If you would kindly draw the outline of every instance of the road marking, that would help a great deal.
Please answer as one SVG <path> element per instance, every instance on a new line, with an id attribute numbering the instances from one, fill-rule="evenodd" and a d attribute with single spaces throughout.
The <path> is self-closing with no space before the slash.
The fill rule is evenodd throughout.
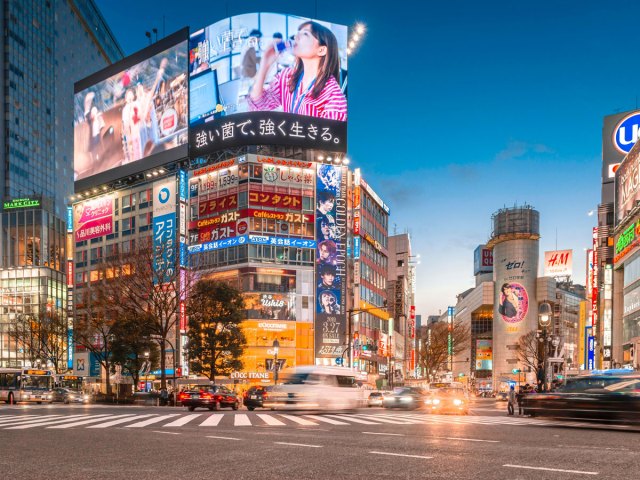
<path id="1" fill-rule="evenodd" d="M 206 438 L 220 439 L 229 440 L 234 440 L 238 441 L 242 439 L 230 437 L 216 436 L 207 436 Z"/>
<path id="2" fill-rule="evenodd" d="M 517 468 L 526 469 L 546 471 L 550 471 L 566 473 L 570 473 L 590 475 L 598 475 L 598 472 L 582 471 L 575 470 L 559 469 L 543 467 L 539 467 L 519 465 L 506 464 L 502 466 L 504 467 Z"/>
<path id="3" fill-rule="evenodd" d="M 257 414 L 257 416 L 263 420 L 267 425 L 274 426 L 282 426 L 286 425 L 285 423 L 275 418 L 270 415 L 264 414 Z"/>
<path id="4" fill-rule="evenodd" d="M 399 421 L 392 419 L 386 417 L 360 414 L 359 413 L 358 417 L 363 417 L 383 423 L 392 424 L 407 425 L 420 423 L 422 422 L 411 421 L 403 419 Z"/>
<path id="5" fill-rule="evenodd" d="M 297 416 L 292 415 L 280 414 L 281 417 L 285 418 L 301 425 L 310 426 L 316 426 L 319 424 Z"/>
<path id="6" fill-rule="evenodd" d="M 181 433 L 177 432 L 159 431 L 152 431 L 155 433 L 168 434 L 177 435 L 181 435 Z"/>
<path id="7" fill-rule="evenodd" d="M 6 430 L 13 429 L 24 429 L 38 427 L 42 426 L 47 425 L 57 424 L 71 421 L 76 420 L 80 418 L 88 418 L 88 415 L 82 414 L 84 415 L 76 415 L 64 418 L 51 419 L 47 421 L 42 421 L 37 423 L 31 422 L 25 422 L 25 424 L 6 428 Z"/>
<path id="8" fill-rule="evenodd" d="M 174 413 L 176 414 L 170 414 L 157 417 L 142 421 L 131 425 L 128 425 L 124 428 L 139 428 L 147 426 L 175 416 L 180 414 Z"/>
<path id="9" fill-rule="evenodd" d="M 434 457 L 426 456 L 415 455 L 405 454 L 394 453 L 388 452 L 371 451 L 368 453 L 373 454 L 395 456 L 412 458 L 431 459 Z"/>
<path id="10" fill-rule="evenodd" d="M 170 423 L 163 426 L 164 427 L 178 427 L 183 426 L 192 420 L 200 416 L 202 414 L 191 414 L 184 417 L 178 419 Z"/>
<path id="11" fill-rule="evenodd" d="M 370 425 L 380 425 L 380 423 L 362 419 L 347 415 L 329 415 L 332 417 L 345 420 L 356 423 Z"/>
<path id="12" fill-rule="evenodd" d="M 361 432 L 364 434 L 373 435 L 377 435 L 396 436 L 405 436 L 404 434 L 392 433 L 374 432 Z"/>
<path id="13" fill-rule="evenodd" d="M 87 424 L 101 422 L 105 420 L 105 418 L 91 418 L 84 420 L 80 421 L 66 424 L 52 426 L 46 427 L 49 429 L 64 429 Z M 122 414 L 120 415 L 108 416 L 109 419 L 113 419 L 118 418 L 127 417 L 131 418 L 134 414 Z"/>
<path id="14" fill-rule="evenodd" d="M 344 422 L 336 420 L 322 416 L 312 415 L 306 415 L 306 417 L 323 422 L 335 425 L 349 425 L 349 423 Z"/>
<path id="15" fill-rule="evenodd" d="M 295 446 L 305 447 L 314 448 L 322 448 L 322 446 L 320 445 L 302 444 L 298 443 L 282 442 L 274 442 L 274 443 L 282 445 Z"/>
<path id="16" fill-rule="evenodd" d="M 221 420 L 224 415 L 225 414 L 211 414 L 198 426 L 202 427 L 213 426 L 217 426 Z"/>
<path id="17" fill-rule="evenodd" d="M 136 415 L 133 417 L 122 418 L 117 420 L 110 421 L 96 425 L 93 425 L 85 428 L 105 428 L 124 423 L 156 415 L 157 414 L 145 414 L 143 415 Z"/>
<path id="18" fill-rule="evenodd" d="M 24 422 L 31 422 L 44 421 L 45 419 L 62 418 L 62 415 L 52 415 L 34 416 L 30 415 L 28 416 L 24 416 L 16 417 L 11 420 L 4 420 L 0 423 L 0 427 L 7 425 L 16 424 Z"/>
<path id="19" fill-rule="evenodd" d="M 248 415 L 244 414 L 236 414 L 234 417 L 234 426 L 250 426 L 252 425 L 250 420 L 249 419 Z"/>
<path id="20" fill-rule="evenodd" d="M 496 443 L 500 443 L 500 441 L 495 440 L 475 439 L 468 438 L 452 437 L 431 437 L 434 438 L 443 438 L 448 440 L 465 441 L 477 442 Z"/>

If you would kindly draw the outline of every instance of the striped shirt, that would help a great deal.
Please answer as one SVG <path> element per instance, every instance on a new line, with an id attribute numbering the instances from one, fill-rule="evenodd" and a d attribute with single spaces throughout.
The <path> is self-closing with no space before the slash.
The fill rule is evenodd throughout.
<path id="1" fill-rule="evenodd" d="M 301 94 L 297 95 L 296 100 L 297 114 L 329 119 L 343 121 L 347 121 L 347 101 L 335 78 L 331 76 L 327 81 L 321 93 L 316 97 L 312 97 L 309 91 L 298 106 Z M 254 111 L 264 111 L 275 110 L 281 107 L 284 112 L 292 113 L 292 107 L 293 93 L 289 91 L 289 81 L 293 73 L 293 68 L 287 68 L 278 74 L 257 100 L 247 96 L 249 110 Z"/>

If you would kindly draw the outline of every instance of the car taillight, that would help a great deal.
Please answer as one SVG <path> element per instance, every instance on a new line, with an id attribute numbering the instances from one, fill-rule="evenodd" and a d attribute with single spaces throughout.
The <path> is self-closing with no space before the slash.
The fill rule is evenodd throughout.
<path id="1" fill-rule="evenodd" d="M 179 394 L 179 398 L 180 400 L 184 399 L 189 398 L 190 395 L 184 392 L 182 392 Z"/>
<path id="2" fill-rule="evenodd" d="M 202 393 L 201 398 L 206 399 L 212 399 L 213 397 L 214 396 L 210 393 Z"/>

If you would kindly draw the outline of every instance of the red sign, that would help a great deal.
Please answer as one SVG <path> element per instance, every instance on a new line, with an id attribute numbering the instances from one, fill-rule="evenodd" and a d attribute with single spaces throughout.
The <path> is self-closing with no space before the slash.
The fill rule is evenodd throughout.
<path id="1" fill-rule="evenodd" d="M 204 217 L 219 212 L 232 209 L 237 207 L 237 194 L 231 194 L 233 195 L 228 195 L 217 198 L 201 201 L 200 200 L 199 207 L 199 217 Z"/>
<path id="2" fill-rule="evenodd" d="M 198 243 L 202 243 L 212 241 L 233 237 L 236 235 L 236 223 L 234 222 L 232 223 L 220 224 L 208 227 L 202 228 L 198 230 Z"/>
<path id="3" fill-rule="evenodd" d="M 79 242 L 99 237 L 113 233 L 113 195 L 107 195 L 102 197 L 74 205 L 73 209 L 74 219 L 75 241 Z"/>
<path id="4" fill-rule="evenodd" d="M 251 191 L 249 193 L 249 204 L 255 206 L 282 208 L 300 210 L 302 209 L 302 197 L 298 195 L 283 194 L 271 192 Z"/>
<path id="5" fill-rule="evenodd" d="M 592 283 L 591 288 L 592 325 L 592 336 L 596 336 L 598 319 L 598 288 L 599 278 L 598 251 L 597 253 L 598 245 L 598 227 L 594 227 L 592 240 L 593 250 L 592 272 L 591 279 Z"/>
<path id="6" fill-rule="evenodd" d="M 257 163 L 262 163 L 276 165 L 293 167 L 302 168 L 311 168 L 314 164 L 311 162 L 306 162 L 297 160 L 269 157 L 257 156 Z"/>
<path id="7" fill-rule="evenodd" d="M 70 260 L 67 263 L 67 286 L 69 287 L 73 287 L 74 285 L 73 270 L 73 262 L 74 261 Z"/>
<path id="8" fill-rule="evenodd" d="M 185 331 L 187 327 L 187 322 L 186 311 L 185 302 L 181 300 L 179 307 L 179 314 L 180 318 L 179 327 L 181 331 Z"/>
<path id="9" fill-rule="evenodd" d="M 226 168 L 233 166 L 235 163 L 235 158 L 230 160 L 226 161 L 207 167 L 197 170 L 193 173 L 193 177 L 195 177 L 203 175 Z"/>

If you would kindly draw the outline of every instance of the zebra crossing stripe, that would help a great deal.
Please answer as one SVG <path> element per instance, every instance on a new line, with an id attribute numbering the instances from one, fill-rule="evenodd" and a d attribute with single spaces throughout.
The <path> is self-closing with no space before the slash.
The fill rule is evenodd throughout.
<path id="1" fill-rule="evenodd" d="M 144 418 L 151 417 L 149 416 L 154 416 L 157 414 L 145 414 L 143 415 L 136 415 L 133 417 L 121 418 L 117 420 L 107 421 L 109 422 L 101 423 L 96 425 L 92 425 L 85 428 L 105 428 L 120 424 L 129 422 L 133 420 L 138 420 Z"/>
<path id="2" fill-rule="evenodd" d="M 378 425 L 381 423 L 374 422 L 367 420 L 357 418 L 352 416 L 342 415 L 330 415 L 331 417 L 350 421 L 356 423 L 370 425 Z"/>
<path id="3" fill-rule="evenodd" d="M 49 418 L 62 417 L 59 415 L 47 415 L 43 416 L 27 415 L 22 415 L 20 416 L 15 416 L 11 419 L 0 420 L 0 426 L 13 424 L 20 423 L 28 421 L 37 421 Z"/>
<path id="4" fill-rule="evenodd" d="M 88 424 L 100 422 L 106 419 L 104 418 L 94 418 L 96 417 L 88 419 L 79 421 L 66 424 L 51 426 L 45 428 L 52 429 L 65 429 Z M 115 416 L 110 415 L 105 418 L 112 419 L 127 417 L 130 419 L 134 414 L 122 414 L 120 415 L 113 415 Z"/>
<path id="5" fill-rule="evenodd" d="M 323 422 L 335 425 L 349 425 L 349 423 L 344 422 L 336 420 L 322 416 L 314 415 L 306 415 L 306 417 Z"/>
<path id="6" fill-rule="evenodd" d="M 147 426 L 152 424 L 157 423 L 166 419 L 174 417 L 179 414 L 178 413 L 174 413 L 174 414 L 163 415 L 158 417 L 156 417 L 126 426 L 125 428 L 139 428 Z"/>
<path id="7" fill-rule="evenodd" d="M 366 418 L 364 419 L 369 419 L 377 421 L 383 423 L 394 424 L 409 425 L 417 422 L 414 422 L 402 419 L 399 421 L 394 419 L 376 415 L 367 415 L 361 414 L 357 416 Z"/>
<path id="8" fill-rule="evenodd" d="M 236 414 L 234 420 L 234 426 L 252 426 L 251 422 L 249 418 L 246 414 Z"/>
<path id="9" fill-rule="evenodd" d="M 280 416 L 294 422 L 295 423 L 305 426 L 316 426 L 319 424 L 297 416 L 284 414 L 280 414 Z"/>
<path id="10" fill-rule="evenodd" d="M 183 426 L 188 423 L 192 420 L 196 418 L 201 416 L 201 414 L 191 414 L 184 417 L 178 419 L 170 423 L 163 426 L 164 427 L 178 427 Z"/>
<path id="11" fill-rule="evenodd" d="M 274 426 L 282 426 L 286 425 L 285 423 L 275 418 L 270 415 L 264 414 L 257 414 L 257 418 L 258 417 L 264 421 L 267 425 Z"/>
<path id="12" fill-rule="evenodd" d="M 224 414 L 212 414 L 200 424 L 200 427 L 217 426 L 220 422 Z"/>
<path id="13" fill-rule="evenodd" d="M 15 429 L 24 429 L 37 427 L 56 424 L 62 423 L 70 421 L 77 420 L 80 418 L 88 418 L 90 415 L 85 414 L 81 415 L 68 416 L 64 418 L 58 418 L 46 421 L 41 421 L 36 423 L 32 422 L 29 422 L 25 424 L 6 428 L 6 430 Z"/>

